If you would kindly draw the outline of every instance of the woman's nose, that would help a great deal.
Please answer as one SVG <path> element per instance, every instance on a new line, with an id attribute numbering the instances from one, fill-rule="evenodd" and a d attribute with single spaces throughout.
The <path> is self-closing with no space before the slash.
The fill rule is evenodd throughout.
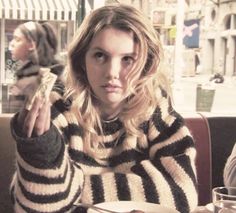
<path id="1" fill-rule="evenodd" d="M 11 40 L 9 44 L 9 50 L 12 50 L 13 46 L 13 40 Z"/>
<path id="2" fill-rule="evenodd" d="M 110 62 L 108 64 L 107 70 L 106 74 L 107 78 L 114 79 L 116 79 L 114 78 L 118 79 L 120 74 L 121 68 L 122 68 L 119 60 L 118 60 L 112 59 L 114 60 L 110 60 Z"/>

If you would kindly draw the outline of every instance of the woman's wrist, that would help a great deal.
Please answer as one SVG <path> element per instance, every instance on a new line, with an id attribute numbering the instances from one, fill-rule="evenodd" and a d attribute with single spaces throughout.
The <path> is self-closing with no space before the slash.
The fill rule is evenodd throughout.
<path id="1" fill-rule="evenodd" d="M 62 138 L 56 127 L 55 127 L 52 123 L 50 129 L 47 131 L 42 135 L 28 138 L 20 129 L 18 123 L 13 120 L 18 118 L 15 115 L 13 119 L 11 122 L 11 129 L 13 138 L 16 140 L 17 144 L 17 150 L 21 157 L 26 161 L 33 166 L 40 167 L 48 166 L 54 163 L 56 158 L 57 159 L 61 152 L 62 146 Z"/>

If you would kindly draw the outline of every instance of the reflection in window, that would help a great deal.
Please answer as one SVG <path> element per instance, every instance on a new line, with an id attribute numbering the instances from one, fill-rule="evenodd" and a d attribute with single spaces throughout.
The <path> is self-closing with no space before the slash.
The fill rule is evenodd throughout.
<path id="1" fill-rule="evenodd" d="M 230 29 L 231 25 L 231 15 L 228 15 L 225 23 L 225 29 L 228 30 Z"/>
<path id="2" fill-rule="evenodd" d="M 65 23 L 60 23 L 60 32 L 61 36 L 59 37 L 61 37 L 61 41 L 60 43 L 61 47 L 61 51 L 66 51 L 67 47 L 67 30 L 68 32 L 67 28 L 67 24 Z"/>

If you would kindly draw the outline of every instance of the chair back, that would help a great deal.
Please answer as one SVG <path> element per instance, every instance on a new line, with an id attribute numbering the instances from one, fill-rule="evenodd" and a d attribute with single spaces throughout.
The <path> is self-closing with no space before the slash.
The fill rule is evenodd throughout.
<path id="1" fill-rule="evenodd" d="M 15 168 L 15 143 L 11 135 L 10 130 L 10 120 L 12 116 L 12 114 L 0 114 L 0 166 L 1 170 L 0 177 L 0 212 L 8 213 L 13 212 L 13 206 L 10 197 L 10 189 L 9 191 L 11 181 Z"/>
<path id="2" fill-rule="evenodd" d="M 186 124 L 186 125 L 189 129 L 194 139 L 197 152 L 196 163 L 197 174 L 198 188 L 198 205 L 206 205 L 206 204 L 211 202 L 212 198 L 211 199 L 212 181 L 212 174 L 211 141 L 210 129 L 209 127 L 207 118 L 202 115 L 203 114 L 197 113 L 192 114 L 187 116 L 184 116 Z"/>

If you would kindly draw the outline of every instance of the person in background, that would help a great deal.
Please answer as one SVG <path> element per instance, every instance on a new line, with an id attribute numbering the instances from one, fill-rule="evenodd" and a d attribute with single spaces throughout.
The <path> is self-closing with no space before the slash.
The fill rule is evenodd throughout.
<path id="1" fill-rule="evenodd" d="M 211 76 L 209 80 L 211 83 L 211 81 L 215 83 L 223 83 L 224 81 L 224 76 L 223 75 L 219 73 L 215 73 L 212 77 Z"/>
<path id="2" fill-rule="evenodd" d="M 15 104 L 14 108 L 16 112 L 22 107 L 23 103 L 32 92 L 37 85 L 38 77 L 40 68 L 45 67 L 49 68 L 51 72 L 55 74 L 59 77 L 61 76 L 64 69 L 64 65 L 56 59 L 58 42 L 57 37 L 55 31 L 53 27 L 50 23 L 46 22 L 42 23 L 34 22 L 30 21 L 19 25 L 15 30 L 13 34 L 13 38 L 9 45 L 9 49 L 11 53 L 13 59 L 21 62 L 21 66 L 19 68 L 16 73 L 16 82 L 11 86 L 10 91 L 13 98 L 11 101 L 11 103 Z M 63 84 L 56 83 L 58 86 Z"/>
<path id="3" fill-rule="evenodd" d="M 188 129 L 185 125 L 183 117 L 171 106 L 170 87 L 161 64 L 163 60 L 163 50 L 157 34 L 149 20 L 139 11 L 130 5 L 116 4 L 98 8 L 86 17 L 76 33 L 72 42 L 69 47 L 66 85 L 65 93 L 51 104 L 43 98 L 37 96 L 30 111 L 24 110 L 14 115 L 11 122 L 12 135 L 17 145 L 17 168 L 11 184 L 11 191 L 16 212 L 84 212 L 86 208 L 75 206 L 114 201 L 141 201 L 159 204 L 175 209 L 182 213 L 189 213 L 196 207 L 198 202 L 196 172 L 195 163 L 196 151 L 193 139 Z"/>
<path id="4" fill-rule="evenodd" d="M 225 186 L 229 186 L 236 187 L 236 142 L 235 144 L 230 155 L 227 160 L 226 163 L 224 170 L 224 182 Z"/>

